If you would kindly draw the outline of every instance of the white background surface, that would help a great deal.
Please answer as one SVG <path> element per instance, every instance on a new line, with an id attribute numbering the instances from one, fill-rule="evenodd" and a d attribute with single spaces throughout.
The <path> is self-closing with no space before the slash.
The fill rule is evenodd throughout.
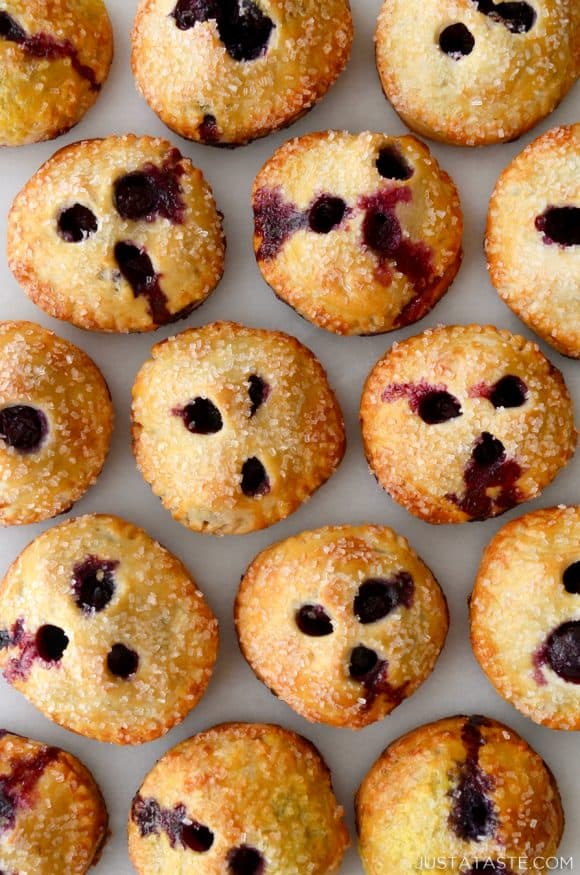
<path id="1" fill-rule="evenodd" d="M 112 73 L 96 105 L 79 126 L 56 142 L 3 151 L 0 157 L 0 236 L 4 242 L 6 217 L 12 198 L 44 160 L 60 147 L 81 138 L 129 132 L 167 136 L 203 170 L 214 189 L 218 205 L 224 213 L 228 244 L 225 278 L 208 302 L 183 324 L 144 336 L 104 336 L 88 333 L 48 318 L 29 301 L 9 273 L 4 253 L 0 257 L 0 318 L 37 320 L 84 348 L 102 369 L 111 388 L 117 416 L 111 456 L 97 485 L 75 507 L 73 513 L 111 512 L 139 524 L 179 556 L 192 571 L 221 622 L 221 648 L 216 672 L 207 694 L 194 712 L 165 738 L 138 748 L 118 748 L 78 737 L 51 723 L 0 679 L 0 725 L 68 749 L 87 763 L 103 790 L 110 812 L 112 836 L 94 875 L 129 875 L 133 871 L 126 853 L 126 817 L 132 797 L 146 772 L 167 749 L 199 730 L 225 720 L 259 720 L 277 722 L 305 734 L 317 744 L 332 769 L 336 792 L 345 809 L 354 843 L 353 794 L 370 765 L 389 742 L 418 725 L 449 714 L 475 711 L 503 720 L 522 733 L 552 766 L 561 788 L 568 824 L 561 850 L 564 856 L 576 855 L 575 871 L 580 871 L 580 760 L 576 735 L 536 726 L 502 700 L 482 675 L 469 646 L 466 604 L 483 547 L 503 523 L 526 510 L 579 500 L 580 453 L 540 499 L 498 520 L 455 527 L 433 527 L 411 517 L 378 488 L 364 461 L 357 420 L 360 393 L 366 373 L 392 342 L 439 323 L 489 322 L 532 336 L 500 301 L 487 278 L 482 247 L 487 201 L 499 173 L 531 139 L 558 123 L 578 121 L 580 114 L 579 86 L 551 117 L 517 143 L 473 150 L 433 145 L 434 153 L 459 186 L 465 215 L 464 264 L 448 295 L 420 325 L 377 338 L 340 338 L 314 328 L 273 297 L 256 268 L 251 243 L 250 189 L 255 174 L 274 149 L 288 137 L 329 127 L 402 133 L 406 130 L 382 95 L 374 65 L 373 30 L 381 0 L 353 0 L 356 34 L 352 59 L 344 74 L 320 105 L 291 129 L 233 152 L 188 143 L 169 133 L 135 91 L 129 64 L 129 32 L 137 0 L 107 0 L 115 29 L 116 53 Z M 348 422 L 348 455 L 335 477 L 306 505 L 281 525 L 254 535 L 222 539 L 194 534 L 172 520 L 135 469 L 129 443 L 129 405 L 132 380 L 153 342 L 191 325 L 200 325 L 215 319 L 230 319 L 292 333 L 313 349 L 328 370 Z M 358 733 L 309 724 L 276 699 L 256 679 L 238 651 L 231 609 L 240 575 L 257 552 L 274 541 L 319 525 L 366 521 L 387 524 L 406 535 L 437 576 L 450 602 L 451 633 L 433 676 L 387 719 Z M 0 575 L 28 542 L 52 524 L 48 523 L 0 531 Z M 543 346 L 549 357 L 564 373 L 578 406 L 580 399 L 580 365 Z M 344 860 L 341 875 L 360 875 L 362 868 L 354 847 Z"/>

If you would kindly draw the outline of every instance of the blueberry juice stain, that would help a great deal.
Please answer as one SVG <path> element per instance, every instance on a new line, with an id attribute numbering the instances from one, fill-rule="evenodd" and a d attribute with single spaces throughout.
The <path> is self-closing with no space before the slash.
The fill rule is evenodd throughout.
<path id="1" fill-rule="evenodd" d="M 501 513 L 515 506 L 522 498 L 517 484 L 522 474 L 522 468 L 516 460 L 508 458 L 502 442 L 485 431 L 474 443 L 470 458 L 465 468 L 463 477 L 465 486 L 463 497 L 453 493 L 445 496 L 473 520 L 484 520 L 494 513 Z"/>
<path id="2" fill-rule="evenodd" d="M 449 817 L 449 825 L 457 837 L 466 841 L 478 842 L 495 835 L 498 823 L 497 813 L 493 802 L 489 795 L 494 788 L 493 779 L 483 771 L 479 763 L 480 752 L 485 742 L 480 729 L 488 723 L 483 717 L 474 716 L 465 721 L 461 735 L 466 755 L 464 762 L 459 766 L 457 782 L 455 787 L 451 792 L 452 805 Z"/>
<path id="3" fill-rule="evenodd" d="M 121 176 L 113 184 L 113 199 L 116 210 L 121 217 L 127 220 L 153 222 L 157 217 L 166 218 L 174 224 L 183 224 L 185 207 L 182 197 L 182 189 L 180 180 L 185 171 L 182 162 L 182 154 L 176 149 L 172 149 L 160 167 L 150 163 L 145 164 L 142 168 Z"/>
<path id="4" fill-rule="evenodd" d="M 59 757 L 59 749 L 43 746 L 39 751 L 28 757 L 14 759 L 11 763 L 11 771 L 7 774 L 0 777 L 0 834 L 14 827 L 18 808 L 27 805 L 36 785 L 49 765 Z"/>
<path id="5" fill-rule="evenodd" d="M 28 35 L 22 27 L 11 15 L 3 11 L 0 15 L 0 39 L 19 45 L 26 54 L 32 58 L 52 60 L 69 58 L 73 69 L 79 76 L 87 81 L 92 91 L 99 91 L 102 85 L 96 81 L 95 73 L 91 68 L 80 61 L 78 51 L 69 40 L 59 41 L 49 34 L 43 33 Z"/>
<path id="6" fill-rule="evenodd" d="M 142 297 L 146 298 L 151 318 L 158 325 L 163 325 L 173 321 L 179 317 L 168 310 L 166 296 L 160 285 L 160 275 L 155 271 L 151 259 L 144 248 L 140 248 L 129 241 L 122 241 L 115 244 L 114 256 L 120 271 L 125 280 L 129 283 L 135 298 Z"/>

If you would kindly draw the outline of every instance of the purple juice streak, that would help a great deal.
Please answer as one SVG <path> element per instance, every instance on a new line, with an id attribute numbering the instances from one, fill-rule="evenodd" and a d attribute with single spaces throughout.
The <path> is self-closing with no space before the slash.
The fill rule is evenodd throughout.
<path id="1" fill-rule="evenodd" d="M 151 318 L 158 325 L 167 324 L 181 318 L 181 314 L 172 314 L 167 308 L 167 298 L 160 285 L 160 276 L 155 270 L 150 258 L 145 249 L 141 249 L 128 241 L 121 241 L 115 245 L 115 258 L 121 273 L 131 287 L 135 298 L 142 296 L 146 298 Z"/>
<path id="2" fill-rule="evenodd" d="M 404 237 L 400 223 L 395 213 L 396 206 L 400 203 L 409 203 L 412 199 L 412 190 L 405 185 L 396 188 L 382 189 L 371 196 L 364 197 L 359 200 L 359 207 L 367 212 L 363 221 L 363 243 L 378 256 L 380 263 L 379 271 L 381 280 L 388 285 L 392 277 L 387 261 L 394 262 L 396 269 L 407 277 L 419 294 L 425 290 L 433 275 L 432 249 L 422 242 L 414 242 Z M 413 308 L 419 308 L 416 298 L 405 307 L 407 320 Z"/>
<path id="3" fill-rule="evenodd" d="M 461 735 L 466 755 L 465 761 L 460 765 L 457 786 L 451 793 L 452 805 L 448 823 L 457 836 L 466 841 L 479 841 L 495 834 L 498 824 L 497 812 L 489 794 L 494 788 L 494 780 L 482 770 L 479 764 L 480 749 L 485 743 L 480 727 L 488 724 L 485 718 L 475 716 L 468 719 L 463 727 Z"/>
<path id="4" fill-rule="evenodd" d="M 40 778 L 48 766 L 57 759 L 60 753 L 58 749 L 49 747 L 43 747 L 31 757 L 14 759 L 11 763 L 11 773 L 0 777 L 0 833 L 8 830 L 14 827 L 18 808 L 25 807 L 30 804 L 32 794 Z"/>
<path id="5" fill-rule="evenodd" d="M 494 510 L 504 512 L 517 504 L 521 499 L 521 493 L 516 485 L 522 474 L 522 468 L 516 460 L 506 458 L 505 449 L 500 456 L 489 464 L 482 464 L 477 457 L 478 449 L 486 439 L 487 433 L 483 433 L 476 441 L 472 451 L 472 456 L 465 469 L 464 474 L 465 491 L 462 497 L 454 493 L 445 496 L 472 519 L 479 520 L 488 518 Z M 496 496 L 491 497 L 488 493 L 489 489 L 499 490 Z"/>
<path id="6" fill-rule="evenodd" d="M 397 383 L 389 384 L 383 391 L 381 395 L 381 400 L 388 403 L 404 398 L 408 399 L 409 407 L 414 413 L 418 413 L 419 407 L 424 398 L 433 393 L 447 392 L 445 384 L 430 384 L 423 379 L 416 383 Z"/>
<path id="7" fill-rule="evenodd" d="M 181 197 L 183 192 L 180 181 L 186 170 L 181 163 L 183 158 L 179 150 L 174 148 L 170 152 L 161 167 L 148 163 L 138 170 L 121 177 L 115 183 L 115 205 L 121 216 L 129 219 L 153 222 L 158 217 L 165 218 L 175 224 L 183 224 L 186 206 Z"/>
<path id="8" fill-rule="evenodd" d="M 207 851 L 212 846 L 214 839 L 213 833 L 206 827 L 196 821 L 189 821 L 185 805 L 179 804 L 172 809 L 164 808 L 153 798 L 144 799 L 139 795 L 133 800 L 132 811 L 132 819 L 139 829 L 141 836 L 160 835 L 163 831 L 166 835 L 172 848 L 179 846 L 193 850 L 200 853 Z"/>
<path id="9" fill-rule="evenodd" d="M 59 41 L 52 36 L 43 32 L 32 35 L 27 35 L 23 28 L 6 12 L 1 12 L 0 17 L 0 38 L 18 45 L 31 57 L 39 59 L 55 60 L 69 57 L 73 69 L 78 75 L 89 83 L 91 90 L 100 91 L 101 84 L 97 83 L 95 72 L 88 66 L 81 62 L 77 50 L 69 40 Z"/>
<path id="10" fill-rule="evenodd" d="M 308 213 L 300 210 L 294 205 L 285 201 L 280 189 L 262 189 L 257 192 L 254 202 L 254 208 L 255 230 L 261 241 L 257 254 L 259 260 L 269 260 L 275 258 L 288 238 L 298 230 L 307 226 L 308 220 Z"/>

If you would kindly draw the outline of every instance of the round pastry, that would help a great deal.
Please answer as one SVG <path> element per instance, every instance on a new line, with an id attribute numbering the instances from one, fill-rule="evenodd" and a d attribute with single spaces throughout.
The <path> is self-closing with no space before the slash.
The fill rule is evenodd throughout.
<path id="1" fill-rule="evenodd" d="M 342 71 L 350 54 L 353 32 L 352 19 L 348 0 L 235 0 L 140 0 L 132 35 L 132 65 L 138 88 L 151 107 L 168 127 L 184 137 L 213 145 L 241 145 L 292 123 L 312 107 L 327 91 Z"/>
<path id="2" fill-rule="evenodd" d="M 37 522 L 67 512 L 96 480 L 104 464 L 109 448 L 113 423 L 113 410 L 107 384 L 94 362 L 80 349 L 41 326 L 28 322 L 0 322 L 0 525 L 13 525 Z"/>
<path id="3" fill-rule="evenodd" d="M 379 15 L 375 39 L 378 70 L 385 94 L 406 124 L 414 131 L 437 140 L 464 146 L 482 145 L 513 140 L 531 128 L 554 109 L 574 83 L 580 69 L 580 35 L 575 8 L 577 0 L 518 0 L 514 3 L 486 0 L 385 0 Z"/>
<path id="4" fill-rule="evenodd" d="M 434 577 L 405 540 L 387 527 L 365 525 L 328 527 L 304 533 L 270 547 L 257 556 L 242 579 L 236 603 L 236 624 L 242 652 L 259 678 L 298 713 L 311 721 L 358 729 L 384 717 L 418 688 L 431 672 L 444 643 L 449 624 L 445 598 Z"/>
<path id="5" fill-rule="evenodd" d="M 497 182 L 489 207 L 486 240 L 486 249 L 490 278 L 504 302 L 533 330 L 564 355 L 580 359 L 580 309 L 578 302 L 580 283 L 580 124 L 552 129 L 533 142 L 504 171 Z"/>
<path id="6" fill-rule="evenodd" d="M 97 860 L 107 835 L 107 811 L 100 792 L 91 774 L 79 760 L 65 751 L 0 730 L 0 865 L 6 874 L 54 875 L 59 871 L 71 875 L 84 875 Z"/>
<path id="7" fill-rule="evenodd" d="M 441 169 L 425 145 L 410 136 L 395 138 L 381 134 L 329 131 L 307 135 L 285 143 L 261 169 L 252 188 L 255 223 L 254 247 L 260 270 L 277 295 L 314 324 L 339 334 L 375 334 L 398 328 L 421 319 L 445 293 L 460 267 L 463 220 L 457 190 L 448 175 Z"/>
<path id="8" fill-rule="evenodd" d="M 572 402 L 561 373 L 544 357 L 537 345 L 507 331 L 488 326 L 442 326 L 394 345 L 374 367 L 366 382 L 361 403 L 361 419 L 364 444 L 370 468 L 385 490 L 411 513 L 431 523 L 459 523 L 493 517 L 540 494 L 573 455 L 576 444 Z"/>
<path id="9" fill-rule="evenodd" d="M 319 360 L 295 338 L 279 332 L 244 327 L 235 323 L 219 322 L 186 331 L 153 347 L 152 356 L 141 368 L 133 389 L 133 446 L 139 470 L 173 516 L 194 531 L 216 534 L 243 534 L 273 525 L 293 512 L 334 473 L 345 452 L 345 435 L 341 412 Z"/>
<path id="10" fill-rule="evenodd" d="M 103 0 L 4 0 L 0 14 L 0 67 L 2 71 L 0 86 L 0 146 L 16 146 L 51 139 L 63 134 L 78 123 L 95 101 L 108 74 L 113 56 L 113 35 L 110 21 Z"/>
<path id="11" fill-rule="evenodd" d="M 208 297 L 222 277 L 224 260 L 224 240 L 221 221 L 211 191 L 201 172 L 166 140 L 128 135 L 75 143 L 59 151 L 41 167 L 15 199 L 8 221 L 8 260 L 15 277 L 32 300 L 48 314 L 86 329 L 123 332 L 151 330 L 187 316 Z"/>
<path id="12" fill-rule="evenodd" d="M 482 668 L 499 693 L 532 720 L 555 729 L 580 730 L 580 506 L 566 507 L 560 506 L 531 513 L 509 523 L 494 537 L 484 553 L 470 602 L 472 646 Z"/>
<path id="13" fill-rule="evenodd" d="M 217 623 L 191 576 L 176 558 L 136 526 L 112 516 L 88 515 L 52 528 L 33 541 L 11 565 L 0 587 L 0 665 L 4 678 L 53 721 L 90 738 L 120 744 L 139 744 L 159 737 L 183 719 L 202 697 L 211 675 L 217 652 Z"/>
<path id="14" fill-rule="evenodd" d="M 433 864 L 434 859 L 445 861 L 445 872 L 472 875 L 482 872 L 509 875 L 545 867 L 541 864 L 555 853 L 562 835 L 564 819 L 560 797 L 554 777 L 539 755 L 512 729 L 496 721 L 480 716 L 469 717 L 457 716 L 420 727 L 398 739 L 384 751 L 365 778 L 358 792 L 356 806 L 361 855 L 366 875 L 412 875 L 422 868 L 444 868 Z"/>
<path id="15" fill-rule="evenodd" d="M 220 725 L 191 738 L 169 751 L 151 770 L 133 801 L 129 822 L 129 850 L 132 861 L 139 875 L 265 875 L 299 873 L 326 875 L 337 870 L 349 841 L 342 810 L 333 793 L 330 773 L 316 748 L 301 736 L 275 725 L 233 723 Z"/>

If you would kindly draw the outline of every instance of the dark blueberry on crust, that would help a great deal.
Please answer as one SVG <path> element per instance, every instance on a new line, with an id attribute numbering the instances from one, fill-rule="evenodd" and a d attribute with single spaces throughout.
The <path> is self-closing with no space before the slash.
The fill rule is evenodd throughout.
<path id="1" fill-rule="evenodd" d="M 547 663 L 556 674 L 568 683 L 580 684 L 580 621 L 569 621 L 562 624 L 551 633 L 536 658 L 536 664 L 540 666 Z"/>
<path id="2" fill-rule="evenodd" d="M 253 374 L 248 378 L 249 388 L 248 392 L 251 403 L 251 409 L 250 416 L 253 417 L 268 398 L 271 390 L 269 384 L 259 376 L 255 374 Z"/>
<path id="3" fill-rule="evenodd" d="M 227 858 L 228 872 L 232 875 L 261 875 L 265 870 L 265 862 L 260 852 L 253 848 L 248 846 L 241 846 L 230 851 Z"/>
<path id="4" fill-rule="evenodd" d="M 462 739 L 465 749 L 466 757 L 459 770 L 459 779 L 456 787 L 452 793 L 452 807 L 449 819 L 449 824 L 456 835 L 463 840 L 477 842 L 494 835 L 497 827 L 497 815 L 489 794 L 493 787 L 493 781 L 481 768 L 479 764 L 480 749 L 485 743 L 480 727 L 485 724 L 485 718 L 474 716 L 467 720 L 462 730 Z"/>
<path id="5" fill-rule="evenodd" d="M 427 424 L 440 424 L 457 417 L 461 416 L 462 410 L 461 405 L 457 399 L 447 391 L 436 390 L 423 395 L 418 405 L 418 413 L 421 419 Z"/>
<path id="6" fill-rule="evenodd" d="M 580 594 L 580 561 L 576 561 L 567 567 L 563 574 L 563 583 L 566 591 L 571 594 Z"/>
<path id="7" fill-rule="evenodd" d="M 400 572 L 389 579 L 368 579 L 360 587 L 354 601 L 354 614 L 363 625 L 374 623 L 382 619 L 400 606 L 410 607 L 413 599 L 414 584 L 411 575 L 406 572 Z"/>
<path id="8" fill-rule="evenodd" d="M 378 656 L 375 651 L 370 649 L 363 645 L 359 645 L 352 650 L 349 665 L 349 675 L 355 680 L 363 682 L 374 673 L 380 661 Z"/>
<path id="9" fill-rule="evenodd" d="M 111 649 L 107 657 L 107 666 L 111 674 L 122 679 L 126 680 L 137 672 L 139 661 L 139 657 L 137 653 L 120 643 L 115 643 Z"/>
<path id="10" fill-rule="evenodd" d="M 536 20 L 536 12 L 530 4 L 521 0 L 516 0 L 516 2 L 502 2 L 496 3 L 491 0 L 474 0 L 479 11 L 493 20 L 504 25 L 510 32 L 518 34 L 522 34 L 530 31 Z"/>
<path id="11" fill-rule="evenodd" d="M 60 237 L 67 242 L 72 243 L 78 243 L 84 241 L 97 232 L 99 226 L 97 218 L 89 208 L 77 203 L 71 207 L 63 210 L 59 215 L 57 224 Z"/>
<path id="12" fill-rule="evenodd" d="M 182 192 L 180 179 L 184 172 L 181 153 L 176 149 L 172 149 L 161 168 L 151 163 L 146 165 L 141 169 L 122 176 L 115 181 L 113 189 L 113 198 L 116 210 L 122 218 L 135 221 L 142 220 L 151 222 L 158 216 L 168 219 L 175 224 L 179 224 L 183 221 L 185 206 L 181 196 Z"/>
<path id="13" fill-rule="evenodd" d="M 308 604 L 301 607 L 296 613 L 296 623 L 301 632 L 306 635 L 313 637 L 324 637 L 333 633 L 333 624 L 331 619 L 325 610 L 321 605 L 316 605 Z"/>
<path id="14" fill-rule="evenodd" d="M 207 398 L 198 397 L 182 409 L 175 412 L 175 414 L 181 417 L 187 430 L 193 434 L 206 435 L 212 435 L 217 433 L 223 429 L 223 421 L 221 413 L 215 404 Z"/>
<path id="15" fill-rule="evenodd" d="M 554 243 L 564 247 L 580 245 L 580 207 L 569 206 L 561 207 L 551 206 L 541 215 L 536 218 L 535 223 L 536 229 L 544 234 L 544 243 L 549 245 Z"/>
<path id="16" fill-rule="evenodd" d="M 183 824 L 181 830 L 181 840 L 183 844 L 191 850 L 200 853 L 205 853 L 212 847 L 214 840 L 214 835 L 207 827 L 197 822 L 193 822 L 188 824 Z"/>
<path id="17" fill-rule="evenodd" d="M 472 52 L 475 45 L 475 39 L 467 27 L 462 23 L 458 22 L 445 28 L 441 33 L 439 37 L 439 45 L 442 51 L 454 60 L 459 60 L 463 57 L 468 55 Z"/>
<path id="18" fill-rule="evenodd" d="M 0 410 L 0 439 L 19 453 L 24 454 L 32 453 L 39 450 L 48 432 L 48 422 L 43 412 L 35 408 L 24 405 L 14 405 Z"/>
<path id="19" fill-rule="evenodd" d="M 310 229 L 316 233 L 323 234 L 327 234 L 341 223 L 347 211 L 347 206 L 343 199 L 327 195 L 321 195 L 310 208 L 308 216 L 308 222 Z"/>
<path id="20" fill-rule="evenodd" d="M 270 490 L 270 482 L 263 464 L 260 460 L 255 457 L 251 457 L 243 463 L 242 472 L 241 489 L 245 496 L 252 497 L 256 497 L 266 495 Z"/>
<path id="21" fill-rule="evenodd" d="M 57 662 L 61 660 L 63 655 L 69 644 L 69 639 L 63 630 L 59 627 L 48 624 L 40 627 L 36 633 L 35 642 L 38 655 L 44 662 Z"/>
<path id="22" fill-rule="evenodd" d="M 212 19 L 216 21 L 220 37 L 231 57 L 237 61 L 251 61 L 265 54 L 274 25 L 271 19 L 265 15 L 253 0 L 203 0 L 179 0 L 172 14 L 179 30 L 189 30 L 198 22 L 203 22 Z"/>
<path id="23" fill-rule="evenodd" d="M 24 43 L 26 39 L 26 33 L 21 26 L 17 23 L 15 19 L 3 10 L 0 14 L 0 38 L 4 39 L 10 42 L 14 42 L 18 44 Z"/>
<path id="24" fill-rule="evenodd" d="M 499 380 L 491 389 L 489 399 L 495 408 L 514 408 L 522 406 L 528 398 L 528 390 L 526 384 L 519 377 L 512 375 L 507 375 Z"/>
<path id="25" fill-rule="evenodd" d="M 131 242 L 121 241 L 116 244 L 114 250 L 115 259 L 122 275 L 129 284 L 136 298 L 141 296 L 146 297 L 152 319 L 159 325 L 165 324 L 179 318 L 177 314 L 171 314 L 167 308 L 167 300 L 159 282 L 159 277 L 153 266 L 151 259 L 145 250 L 138 247 Z"/>
<path id="26" fill-rule="evenodd" d="M 73 588 L 76 604 L 86 613 L 101 612 L 110 603 L 115 591 L 115 585 L 114 572 L 120 562 L 113 560 L 102 560 L 95 556 L 89 556 L 83 562 L 76 565 L 73 570 Z"/>
<path id="27" fill-rule="evenodd" d="M 397 146 L 393 145 L 387 145 L 380 150 L 376 163 L 377 170 L 382 178 L 401 180 L 406 180 L 412 177 L 414 170 L 404 157 Z"/>
<path id="28" fill-rule="evenodd" d="M 295 205 L 287 203 L 279 189 L 260 189 L 254 199 L 254 213 L 256 234 L 260 236 L 261 241 L 257 254 L 258 260 L 266 260 L 274 258 L 278 253 L 288 238 L 296 231 L 305 226 L 306 220 L 303 211 L 298 209 Z"/>

